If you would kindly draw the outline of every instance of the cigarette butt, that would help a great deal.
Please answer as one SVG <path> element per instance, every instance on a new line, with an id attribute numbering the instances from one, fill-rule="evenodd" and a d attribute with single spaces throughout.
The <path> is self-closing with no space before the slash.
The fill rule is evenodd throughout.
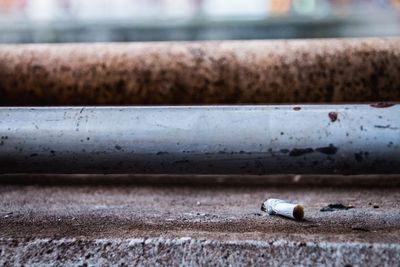
<path id="1" fill-rule="evenodd" d="M 303 205 L 290 203 L 284 200 L 276 199 L 266 199 L 268 200 L 264 201 L 261 207 L 261 210 L 266 212 L 270 215 L 280 215 L 289 218 L 297 220 L 299 220 L 303 219 L 304 215 L 304 210 Z"/>

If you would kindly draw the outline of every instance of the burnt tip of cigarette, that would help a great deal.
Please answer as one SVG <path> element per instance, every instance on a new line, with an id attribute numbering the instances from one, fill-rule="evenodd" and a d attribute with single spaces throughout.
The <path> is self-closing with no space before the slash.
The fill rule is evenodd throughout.
<path id="1" fill-rule="evenodd" d="M 304 209 L 302 205 L 297 205 L 293 210 L 293 217 L 297 220 L 302 220 L 304 217 Z"/>
<path id="2" fill-rule="evenodd" d="M 262 203 L 261 207 L 261 211 L 262 211 L 266 212 L 267 211 L 266 207 L 264 203 Z"/>

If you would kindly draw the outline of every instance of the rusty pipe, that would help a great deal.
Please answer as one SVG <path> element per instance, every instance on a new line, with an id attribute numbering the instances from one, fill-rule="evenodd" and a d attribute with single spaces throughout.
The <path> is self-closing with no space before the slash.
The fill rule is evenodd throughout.
<path id="1" fill-rule="evenodd" d="M 379 103 L 370 105 L 232 106 L 140 107 L 84 107 L 0 108 L 0 173 L 116 173 L 155 174 L 277 174 L 281 173 L 318 174 L 400 174 L 400 105 Z"/>
<path id="2" fill-rule="evenodd" d="M 267 41 L 186 42 L 104 44 L 44 44 L 22 45 L 0 45 L 0 105 L 118 105 L 131 104 L 138 105 L 225 104 L 248 103 L 351 102 L 380 101 L 400 101 L 400 38 L 371 38 L 369 39 L 346 39 Z"/>

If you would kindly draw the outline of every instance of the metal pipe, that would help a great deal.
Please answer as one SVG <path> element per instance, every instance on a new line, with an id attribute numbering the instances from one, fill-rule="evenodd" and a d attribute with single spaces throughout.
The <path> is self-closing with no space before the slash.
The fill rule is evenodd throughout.
<path id="1" fill-rule="evenodd" d="M 400 101 L 400 38 L 365 38 L 363 39 L 347 39 L 260 41 L 186 42 L 104 44 L 46 44 L 24 45 L 0 45 L 0 105 L 6 106 L 17 105 L 118 105 L 133 104 L 137 105 L 160 104 L 167 105 L 186 104 L 285 103 L 307 103 L 382 101 Z"/>
<path id="2" fill-rule="evenodd" d="M 82 107 L 0 108 L 0 173 L 126 173 L 149 174 L 272 174 L 285 173 L 314 174 L 351 173 L 355 174 L 400 173 L 400 105 L 378 103 L 370 105 L 232 106 L 152 107 Z"/>

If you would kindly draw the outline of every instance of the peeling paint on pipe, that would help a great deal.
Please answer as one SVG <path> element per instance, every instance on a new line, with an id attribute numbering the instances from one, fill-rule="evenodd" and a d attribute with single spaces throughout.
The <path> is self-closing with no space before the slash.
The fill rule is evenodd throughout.
<path id="1" fill-rule="evenodd" d="M 400 173 L 400 105 L 390 105 L 379 107 L 372 105 L 235 106 L 159 107 L 84 107 L 0 108 L 0 173 L 126 173 L 149 174 L 273 174 L 284 173 L 319 174 L 377 174 Z M 336 114 L 332 121 L 332 111 Z"/>
<path id="2" fill-rule="evenodd" d="M 314 40 L 193 42 L 110 44 L 46 44 L 24 45 L 0 45 L 0 105 L 6 106 L 17 105 L 116 105 L 131 104 L 140 105 L 157 104 L 170 105 L 181 104 L 290 103 L 400 101 L 400 38 L 369 38 L 367 39 L 336 39 Z"/>

